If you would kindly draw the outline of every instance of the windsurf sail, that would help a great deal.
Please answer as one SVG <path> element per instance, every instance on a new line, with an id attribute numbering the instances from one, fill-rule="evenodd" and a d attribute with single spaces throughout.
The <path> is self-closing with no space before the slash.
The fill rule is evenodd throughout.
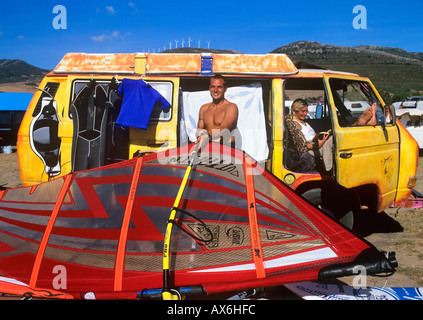
<path id="1" fill-rule="evenodd" d="M 163 246 L 170 213 L 188 167 L 195 144 L 88 170 L 76 172 L 32 187 L 12 188 L 0 192 L 0 276 L 20 283 L 35 295 L 42 290 L 63 293 L 55 297 L 135 299 L 163 289 Z M 395 266 L 373 246 L 312 206 L 265 170 L 246 154 L 241 151 L 216 144 L 211 144 L 195 158 L 195 170 L 191 171 L 172 222 L 173 226 L 169 250 L 169 286 L 184 295 L 193 292 L 208 294 L 313 280 L 322 277 L 348 275 L 355 260 L 364 265 L 368 261 L 373 273 L 393 272 Z M 8 293 L 10 286 L 0 278 L 0 292 Z"/>

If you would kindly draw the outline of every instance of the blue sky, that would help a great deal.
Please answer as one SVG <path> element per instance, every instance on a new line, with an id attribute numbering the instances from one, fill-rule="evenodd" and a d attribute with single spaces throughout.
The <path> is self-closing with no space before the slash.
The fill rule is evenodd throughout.
<path id="1" fill-rule="evenodd" d="M 393 1 L 388 0 L 286 1 L 281 0 L 253 1 L 249 0 L 237 1 L 226 0 L 200 1 L 185 0 L 180 2 L 160 0 L 156 1 L 62 0 L 46 0 L 34 1 L 14 0 L 3 3 L 0 13 L 0 58 L 21 59 L 40 68 L 53 69 L 66 52 L 109 53 L 156 52 L 168 49 L 171 43 L 174 49 L 176 39 L 178 47 L 185 46 L 196 47 L 220 49 L 231 49 L 244 53 L 267 53 L 280 46 L 302 40 L 316 41 L 326 44 L 351 46 L 364 45 L 376 45 L 401 48 L 413 52 L 423 52 L 423 2 L 412 0 Z M 361 25 L 366 22 L 366 29 L 355 29 L 352 22 L 360 14 L 364 17 L 364 11 L 353 13 L 353 8 L 361 4 L 365 9 L 365 20 L 360 20 Z M 64 20 L 57 19 L 60 14 L 66 17 L 66 29 L 58 29 L 53 26 L 54 19 L 64 27 Z M 66 10 L 66 15 L 61 11 L 52 12 L 55 5 L 62 5 Z"/>

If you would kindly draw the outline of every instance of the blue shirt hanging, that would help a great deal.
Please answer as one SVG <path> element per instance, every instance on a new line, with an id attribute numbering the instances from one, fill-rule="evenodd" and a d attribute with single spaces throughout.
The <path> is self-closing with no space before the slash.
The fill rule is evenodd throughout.
<path id="1" fill-rule="evenodd" d="M 164 110 L 171 106 L 169 102 L 155 89 L 141 79 L 140 80 L 128 79 L 124 78 L 117 91 L 119 95 L 123 96 L 121 110 L 117 119 L 116 124 L 120 126 L 137 127 L 135 128 L 147 129 L 152 110 L 156 104 Z"/>

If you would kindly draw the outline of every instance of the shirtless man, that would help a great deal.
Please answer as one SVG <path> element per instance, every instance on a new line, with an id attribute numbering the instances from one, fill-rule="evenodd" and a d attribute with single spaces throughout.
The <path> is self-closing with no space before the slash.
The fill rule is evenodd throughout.
<path id="1" fill-rule="evenodd" d="M 234 142 L 234 138 L 231 132 L 237 127 L 238 111 L 236 104 L 232 103 L 225 99 L 224 95 L 227 89 L 227 85 L 224 78 L 220 75 L 214 75 L 211 79 L 209 89 L 213 101 L 202 106 L 199 112 L 199 117 L 196 134 L 198 138 L 196 143 L 200 142 L 200 149 L 208 142 L 209 136 L 212 141 L 227 144 Z"/>

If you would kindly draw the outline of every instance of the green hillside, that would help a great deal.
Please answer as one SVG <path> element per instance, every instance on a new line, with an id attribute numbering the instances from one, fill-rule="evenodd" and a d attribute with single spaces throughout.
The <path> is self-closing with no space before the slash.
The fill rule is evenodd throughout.
<path id="1" fill-rule="evenodd" d="M 272 53 L 286 53 L 295 63 L 303 61 L 328 69 L 352 72 L 370 78 L 379 91 L 384 91 L 389 93 L 393 96 L 414 94 L 423 91 L 423 53 L 411 53 L 401 49 L 375 46 L 366 46 L 350 47 L 327 45 L 316 42 L 304 41 L 299 41 L 278 48 L 272 51 Z"/>
<path id="2" fill-rule="evenodd" d="M 18 82 L 39 80 L 43 78 L 45 74 L 50 71 L 42 69 L 36 67 L 29 64 L 24 61 L 16 59 L 2 59 L 0 62 L 0 83 L 9 83 Z"/>

